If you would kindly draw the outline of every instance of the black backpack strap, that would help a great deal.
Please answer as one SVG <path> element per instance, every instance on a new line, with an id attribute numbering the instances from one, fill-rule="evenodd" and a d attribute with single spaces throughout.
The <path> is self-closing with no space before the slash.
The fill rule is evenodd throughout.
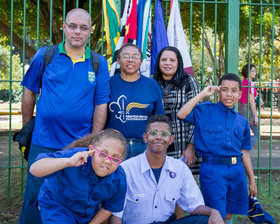
<path id="1" fill-rule="evenodd" d="M 40 80 L 40 86 L 42 86 L 42 78 L 45 70 L 47 66 L 53 59 L 58 45 L 53 45 L 51 46 L 47 46 L 46 49 L 45 53 L 43 57 L 44 64 L 43 68 L 41 72 L 40 78 L 41 82 Z"/>
<path id="2" fill-rule="evenodd" d="M 100 66 L 100 55 L 92 50 L 90 52 L 90 56 L 91 66 L 95 74 L 97 74 L 97 72 Z"/>

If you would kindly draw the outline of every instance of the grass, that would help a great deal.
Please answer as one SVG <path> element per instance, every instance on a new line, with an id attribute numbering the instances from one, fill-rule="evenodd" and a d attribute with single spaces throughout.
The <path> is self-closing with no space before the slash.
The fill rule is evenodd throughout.
<path id="1" fill-rule="evenodd" d="M 276 172 L 272 172 L 271 185 L 271 190 L 269 193 L 269 173 L 267 172 L 262 172 L 260 176 L 260 184 L 258 190 L 258 199 L 263 209 L 271 215 L 274 219 L 275 223 L 280 223 L 280 178 L 279 171 L 274 171 Z M 246 217 L 248 216 L 237 216 L 237 222 L 235 223 L 246 224 L 253 223 Z"/>
<path id="2" fill-rule="evenodd" d="M 0 183 L 1 186 L 0 191 L 0 223 L 3 224 L 12 224 L 17 223 L 17 221 L 21 206 L 23 197 L 21 195 L 21 191 L 24 189 L 21 189 L 21 184 L 25 182 L 26 174 L 25 170 L 21 178 L 21 171 L 18 167 L 18 169 L 11 169 L 10 192 L 10 197 L 8 197 L 8 170 L 6 169 L 1 169 L 0 172 L 0 178 L 1 176 Z"/>
<path id="3" fill-rule="evenodd" d="M 25 182 L 26 174 L 26 169 L 16 168 L 11 168 L 10 171 L 6 168 L 0 168 L 0 224 L 12 224 L 17 223 L 17 220 L 22 201 L 23 186 Z M 0 135 L 0 161 L 1 167 L 15 166 L 18 167 L 22 166 L 22 161 L 21 154 L 18 148 L 17 143 L 11 142 L 11 151 L 9 154 L 9 141 L 8 136 Z M 23 165 L 27 167 L 27 162 L 24 162 Z M 10 158 L 10 164 L 9 161 L 9 156 Z M 10 195 L 10 197 L 7 196 Z"/>

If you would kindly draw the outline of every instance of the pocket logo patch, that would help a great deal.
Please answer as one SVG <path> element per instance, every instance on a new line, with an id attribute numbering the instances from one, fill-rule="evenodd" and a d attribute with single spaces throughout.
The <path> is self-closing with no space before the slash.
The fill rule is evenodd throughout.
<path id="1" fill-rule="evenodd" d="M 89 70 L 88 75 L 88 79 L 92 84 L 95 80 L 95 73 L 94 72 L 90 72 Z"/>

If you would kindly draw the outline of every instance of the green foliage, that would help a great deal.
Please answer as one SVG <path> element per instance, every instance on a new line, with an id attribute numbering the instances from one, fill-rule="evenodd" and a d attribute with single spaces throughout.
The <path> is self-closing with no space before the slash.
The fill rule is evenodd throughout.
<path id="1" fill-rule="evenodd" d="M 12 67 L 12 73 L 10 78 L 10 48 L 11 47 L 7 46 L 0 45 L 0 90 L 3 89 L 9 90 L 11 85 L 13 90 L 20 90 L 21 88 L 20 86 L 16 84 L 10 84 L 9 80 L 17 81 L 21 81 L 22 77 L 22 66 L 20 56 L 17 54 L 13 54 L 12 59 L 12 64 L 11 69 Z"/>
<path id="2" fill-rule="evenodd" d="M 203 85 L 215 85 L 214 72 L 213 66 L 214 66 L 209 54 L 208 55 L 207 50 L 208 49 L 204 48 L 204 57 L 201 56 L 203 56 L 202 47 L 196 46 L 192 52 L 192 64 L 195 76 L 199 84 L 200 83 Z M 207 33 L 209 33 L 212 31 L 208 31 L 206 30 Z M 213 41 L 211 37 L 210 36 L 210 41 Z M 202 64 L 204 65 L 202 68 Z"/>
<path id="3" fill-rule="evenodd" d="M 243 65 L 247 64 L 250 57 L 250 62 L 255 64 L 258 68 L 261 64 L 261 77 L 262 81 L 269 81 L 272 72 L 275 80 L 280 77 L 280 27 L 280 13 L 279 6 L 273 8 L 272 5 L 260 5 L 261 1 L 257 0 L 249 1 L 252 3 L 259 3 L 250 6 L 248 0 L 242 0 L 240 7 L 240 29 L 239 36 L 240 52 L 239 56 L 240 60 L 240 70 Z M 197 70 L 196 76 L 198 76 L 209 67 L 214 67 L 214 61 L 212 57 L 208 57 L 211 53 L 216 59 L 216 73 L 219 78 L 224 72 L 225 39 L 226 37 L 226 18 L 227 6 L 226 1 L 218 1 L 220 4 L 214 4 L 214 0 L 208 0 L 205 4 L 197 3 L 181 3 L 180 6 L 182 21 L 186 33 L 186 37 L 191 41 L 192 46 L 193 64 L 199 66 Z M 204 52 L 205 63 L 203 68 L 201 67 L 202 63 L 202 56 L 201 52 L 203 47 L 205 47 Z M 216 52 L 214 52 L 215 29 L 216 31 Z M 271 4 L 270 0 L 263 0 L 262 4 Z M 207 33 L 207 37 L 203 39 L 203 33 Z M 206 45 L 207 38 L 210 42 L 209 46 Z M 273 72 L 271 70 L 273 62 Z M 249 34 L 249 25 L 251 28 Z M 218 19 L 215 21 L 215 16 Z M 201 58 L 197 57 L 199 54 Z"/>
<path id="4" fill-rule="evenodd" d="M 279 38 L 280 32 L 280 14 L 279 7 L 277 7 L 273 11 L 273 7 L 265 6 L 267 7 L 262 7 L 259 5 L 244 5 L 240 7 L 240 65 L 242 66 L 249 62 L 255 64 L 257 68 L 261 66 L 261 70 L 260 72 L 262 81 L 269 81 L 271 77 L 271 73 L 275 74 L 274 75 L 273 79 L 276 79 L 280 77 L 278 72 L 280 65 L 280 58 L 279 60 L 280 52 L 280 42 Z M 275 69 L 271 72 L 272 63 Z M 263 1 L 263 3 L 271 3 L 271 1 Z"/>
<path id="5" fill-rule="evenodd" d="M 8 38 L 5 36 L 0 36 L 0 45 L 4 45 L 8 43 Z"/>
<path id="6" fill-rule="evenodd" d="M 0 40 L 2 36 L 10 36 L 6 29 L 10 29 L 11 25 L 13 26 L 14 44 L 18 49 L 22 49 L 22 44 L 23 38 L 25 38 L 27 45 L 33 48 L 33 50 L 50 44 L 51 41 L 54 45 L 60 43 L 63 39 L 62 23 L 63 21 L 63 1 L 61 0 L 53 1 L 52 10 L 50 8 L 50 0 L 40 0 L 39 11 L 37 13 L 37 5 L 38 1 L 30 0 L 26 0 L 24 5 L 24 0 L 13 0 L 13 11 L 11 11 L 11 1 L 0 0 L 1 7 L 0 10 L 1 15 L 0 22 L 3 26 L 0 26 Z M 92 0 L 91 10 L 92 22 L 96 28 L 92 34 L 91 45 L 94 48 L 101 35 L 101 26 L 102 22 L 101 17 L 101 9 L 102 1 L 96 0 Z M 76 0 L 68 0 L 65 5 L 66 13 L 77 6 L 76 4 Z M 80 0 L 78 3 L 78 7 L 89 10 L 89 1 L 85 0 Z M 32 57 L 34 53 L 26 50 L 26 56 Z M 50 28 L 52 28 L 52 34 L 50 37 Z M 24 13 L 24 7 L 26 7 L 26 13 Z M 52 19 L 50 17 L 52 11 Z M 25 14 L 25 20 L 23 19 Z M 37 38 L 39 41 L 37 44 Z"/>
<path id="7" fill-rule="evenodd" d="M 204 8 L 202 3 L 185 4 L 181 3 L 181 7 L 180 9 L 182 13 L 181 14 L 183 25 L 187 32 L 188 36 L 192 35 L 192 43 L 196 46 L 201 46 L 201 36 L 204 29 L 210 29 L 214 32 L 216 23 L 217 33 L 219 36 L 223 36 L 225 32 L 226 10 L 226 4 L 216 4 L 210 3 L 216 0 L 208 0 L 208 4 L 204 4 Z M 217 16 L 217 24 L 215 21 L 215 16 Z M 192 33 L 190 33 L 191 29 L 192 27 Z M 215 14 L 216 9 L 217 13 Z"/>

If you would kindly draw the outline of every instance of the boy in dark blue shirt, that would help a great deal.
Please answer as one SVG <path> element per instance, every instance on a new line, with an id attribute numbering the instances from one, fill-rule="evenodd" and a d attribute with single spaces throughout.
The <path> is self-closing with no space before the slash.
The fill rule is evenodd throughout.
<path id="1" fill-rule="evenodd" d="M 202 162 L 200 170 L 200 184 L 206 205 L 219 210 L 226 223 L 231 223 L 232 218 L 232 214 L 248 215 L 248 196 L 246 174 L 247 173 L 249 180 L 250 197 L 257 196 L 257 189 L 252 168 L 250 156 L 248 152 L 251 148 L 250 128 L 247 119 L 242 115 L 235 111 L 235 105 L 241 96 L 241 80 L 236 74 L 224 74 L 219 81 L 219 87 L 215 86 L 208 86 L 199 94 L 186 103 L 179 111 L 177 116 L 185 121 L 195 125 L 194 134 L 195 151 L 202 156 Z M 206 102 L 198 104 L 202 99 L 213 95 L 216 90 L 220 100 L 218 103 Z"/>

